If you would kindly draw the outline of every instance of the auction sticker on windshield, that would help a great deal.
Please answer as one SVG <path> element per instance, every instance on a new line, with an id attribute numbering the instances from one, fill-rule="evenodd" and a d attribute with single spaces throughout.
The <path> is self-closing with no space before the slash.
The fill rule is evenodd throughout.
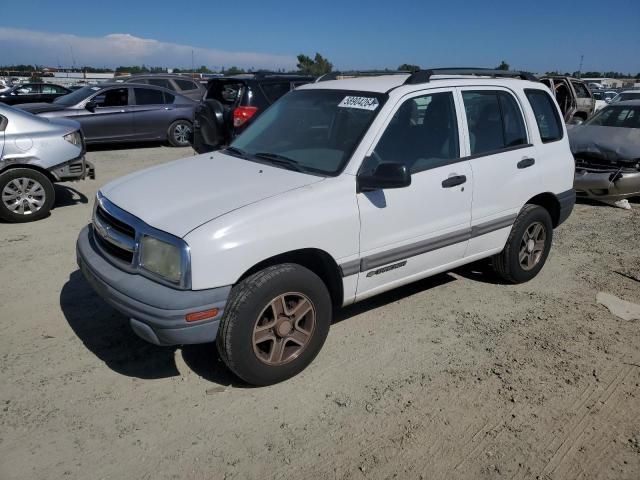
<path id="1" fill-rule="evenodd" d="M 372 97 L 346 96 L 340 103 L 337 107 L 348 108 L 352 108 L 368 110 L 372 111 L 377 109 L 379 103 L 377 99 Z"/>

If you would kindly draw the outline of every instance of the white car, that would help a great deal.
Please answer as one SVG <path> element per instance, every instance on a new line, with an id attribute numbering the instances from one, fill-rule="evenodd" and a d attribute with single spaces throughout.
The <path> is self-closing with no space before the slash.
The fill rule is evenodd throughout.
<path id="1" fill-rule="evenodd" d="M 636 100 L 640 100 L 640 90 L 626 90 L 619 93 L 612 98 L 609 103 L 616 103 L 622 101 Z"/>
<path id="2" fill-rule="evenodd" d="M 106 301 L 127 316 L 135 333 L 158 345 L 217 342 L 219 352 L 229 368 L 248 383 L 262 385 L 283 381 L 304 369 L 321 349 L 329 330 L 334 310 L 405 284 L 490 256 L 504 281 L 514 283 L 530 280 L 541 270 L 549 252 L 554 229 L 570 215 L 575 199 L 573 187 L 574 164 L 559 108 L 545 86 L 518 72 L 451 69 L 322 81 L 306 85 L 282 97 L 225 150 L 183 159 L 129 175 L 100 188 L 91 225 L 81 231 L 77 244 L 78 263 L 87 280 Z"/>

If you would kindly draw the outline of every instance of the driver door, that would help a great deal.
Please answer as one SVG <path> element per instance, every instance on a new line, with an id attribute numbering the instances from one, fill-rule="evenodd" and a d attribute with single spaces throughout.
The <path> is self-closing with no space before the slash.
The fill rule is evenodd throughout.
<path id="1" fill-rule="evenodd" d="M 96 105 L 93 111 L 87 109 L 73 119 L 80 121 L 85 136 L 88 141 L 94 142 L 127 140 L 134 136 L 133 127 L 133 111 L 130 105 L 130 87 L 115 87 L 102 90 L 89 99 Z"/>
<path id="2" fill-rule="evenodd" d="M 434 89 L 407 97 L 400 101 L 386 128 L 377 141 L 370 155 L 364 160 L 360 172 L 371 171 L 381 162 L 400 162 L 405 164 L 411 173 L 411 184 L 407 187 L 357 193 L 361 224 L 360 245 L 360 269 L 357 291 L 358 300 L 418 279 L 463 258 L 470 234 L 472 187 L 473 181 L 470 163 L 460 157 L 460 145 L 464 144 L 461 113 L 463 111 L 452 89 Z"/>

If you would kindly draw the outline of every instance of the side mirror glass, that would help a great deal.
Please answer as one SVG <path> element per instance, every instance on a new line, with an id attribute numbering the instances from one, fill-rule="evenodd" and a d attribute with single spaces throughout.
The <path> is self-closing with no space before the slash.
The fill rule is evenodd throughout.
<path id="1" fill-rule="evenodd" d="M 382 162 L 373 171 L 359 174 L 357 178 L 357 191 L 361 192 L 378 190 L 382 189 L 399 188 L 408 187 L 411 183 L 411 177 L 406 165 L 396 162 Z"/>
<path id="2" fill-rule="evenodd" d="M 85 105 L 86 110 L 91 111 L 89 112 L 94 112 L 97 106 L 97 104 L 93 101 L 88 101 Z"/>

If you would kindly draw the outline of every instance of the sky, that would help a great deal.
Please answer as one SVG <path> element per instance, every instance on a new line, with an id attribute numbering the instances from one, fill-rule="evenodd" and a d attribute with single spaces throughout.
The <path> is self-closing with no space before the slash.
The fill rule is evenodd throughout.
<path id="1" fill-rule="evenodd" d="M 234 65 L 246 68 L 295 68 L 297 54 L 302 53 L 312 56 L 317 52 L 328 58 L 336 69 L 396 68 L 403 63 L 417 64 L 424 68 L 448 66 L 496 67 L 503 59 L 513 68 L 536 72 L 555 70 L 572 72 L 578 70 L 583 55 L 582 71 L 619 71 L 634 74 L 640 72 L 640 0 L 618 0 L 614 5 L 592 0 L 531 0 L 439 1 L 373 0 L 357 2 L 345 0 L 299 1 L 190 1 L 142 0 L 91 2 L 86 0 L 42 1 L 21 0 L 16 3 L 0 0 L 0 64 L 79 65 L 105 66 L 134 65 L 190 67 L 192 51 L 195 65 L 217 69 Z"/>

